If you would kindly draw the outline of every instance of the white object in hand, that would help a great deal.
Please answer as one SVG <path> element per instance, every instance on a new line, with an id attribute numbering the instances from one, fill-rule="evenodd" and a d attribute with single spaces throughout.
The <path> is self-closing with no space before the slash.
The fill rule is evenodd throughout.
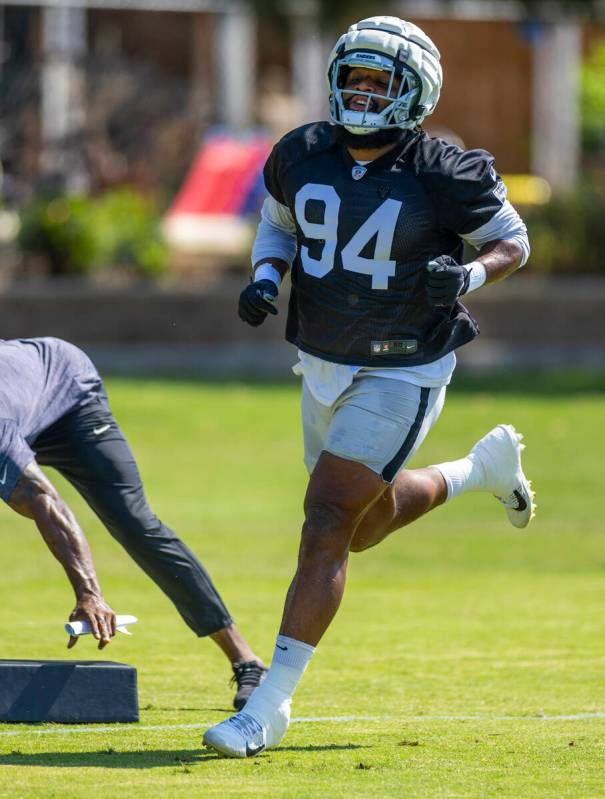
<path id="1" fill-rule="evenodd" d="M 65 632 L 71 636 L 78 636 L 92 633 L 91 625 L 86 621 L 72 621 L 64 624 Z M 139 620 L 131 615 L 116 615 L 116 626 L 117 630 L 127 635 L 131 635 L 126 626 L 135 623 Z"/>

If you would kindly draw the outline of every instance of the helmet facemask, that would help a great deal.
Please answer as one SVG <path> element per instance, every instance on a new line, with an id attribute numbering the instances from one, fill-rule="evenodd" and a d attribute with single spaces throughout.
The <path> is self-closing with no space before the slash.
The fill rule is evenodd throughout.
<path id="1" fill-rule="evenodd" d="M 402 131 L 416 128 L 433 112 L 439 99 L 443 78 L 438 49 L 429 37 L 414 24 L 393 16 L 378 16 L 365 19 L 350 26 L 347 32 L 338 39 L 328 58 L 327 81 L 330 94 L 330 119 L 341 131 L 359 136 L 386 135 L 398 128 Z M 364 109 L 360 102 L 355 111 L 347 109 L 347 95 L 351 90 L 344 91 L 347 70 L 355 67 L 378 70 L 386 73 L 394 97 L 374 93 L 377 87 L 369 86 L 374 92 L 358 92 L 367 98 Z M 372 107 L 381 100 L 384 107 Z"/>
<path id="2" fill-rule="evenodd" d="M 407 65 L 387 55 L 369 51 L 353 51 L 336 58 L 332 65 L 330 76 L 330 104 L 331 120 L 355 134 L 367 134 L 379 130 L 398 128 L 413 128 L 422 110 L 418 104 L 421 92 L 421 82 L 417 74 Z M 384 94 L 352 88 L 345 88 L 348 74 L 355 67 L 382 71 L 389 82 Z M 347 105 L 352 96 L 366 97 L 365 110 L 348 110 Z"/>

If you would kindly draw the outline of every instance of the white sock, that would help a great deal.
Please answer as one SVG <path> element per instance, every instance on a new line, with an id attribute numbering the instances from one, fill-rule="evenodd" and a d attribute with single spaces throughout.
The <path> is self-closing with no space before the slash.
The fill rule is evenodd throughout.
<path id="1" fill-rule="evenodd" d="M 264 681 L 253 693 L 246 705 L 243 712 L 249 713 L 261 720 L 267 720 L 272 710 L 277 708 L 284 702 L 289 702 L 315 650 L 313 646 L 286 636 L 278 635 L 271 666 Z"/>
<path id="2" fill-rule="evenodd" d="M 485 490 L 485 474 L 483 466 L 480 462 L 473 454 L 469 455 L 459 460 L 432 465 L 440 471 L 446 483 L 447 489 L 447 497 L 446 502 L 465 492 Z"/>

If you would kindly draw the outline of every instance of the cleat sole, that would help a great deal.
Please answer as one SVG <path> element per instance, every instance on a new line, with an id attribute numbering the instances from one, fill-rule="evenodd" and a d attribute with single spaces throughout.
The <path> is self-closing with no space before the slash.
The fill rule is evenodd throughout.
<path id="1" fill-rule="evenodd" d="M 244 758 L 247 756 L 244 754 L 239 754 L 228 752 L 223 751 L 215 745 L 208 743 L 207 744 L 204 740 L 203 744 L 205 749 L 216 754 L 221 758 L 226 758 L 233 759 Z"/>

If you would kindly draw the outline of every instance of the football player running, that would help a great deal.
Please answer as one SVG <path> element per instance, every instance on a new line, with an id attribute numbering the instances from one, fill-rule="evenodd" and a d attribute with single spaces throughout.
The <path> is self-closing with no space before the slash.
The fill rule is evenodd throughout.
<path id="1" fill-rule="evenodd" d="M 481 150 L 466 151 L 429 136 L 419 127 L 438 102 L 442 80 L 439 50 L 419 27 L 394 17 L 372 17 L 351 26 L 335 45 L 328 63 L 331 121 L 311 124 L 290 132 L 275 146 L 264 169 L 267 197 L 252 254 L 254 280 L 240 295 L 239 316 L 254 327 L 276 311 L 274 303 L 283 276 L 291 268 L 292 285 L 285 337 L 300 350 L 296 372 L 302 375 L 302 416 L 306 467 L 310 474 L 297 570 L 289 590 L 269 675 L 242 711 L 205 732 L 204 742 L 226 756 L 246 757 L 279 744 L 289 724 L 291 697 L 316 647 L 338 609 L 343 594 L 349 553 L 364 550 L 436 507 L 468 491 L 488 491 L 497 497 L 514 527 L 526 527 L 534 513 L 533 492 L 521 468 L 521 437 L 510 424 L 497 425 L 462 459 L 410 471 L 404 468 L 438 419 L 456 362 L 454 350 L 477 336 L 478 325 L 459 300 L 466 293 L 505 278 L 525 263 L 530 253 L 525 226 L 508 200 L 492 156 Z M 479 251 L 472 263 L 461 263 L 464 240 Z"/>

